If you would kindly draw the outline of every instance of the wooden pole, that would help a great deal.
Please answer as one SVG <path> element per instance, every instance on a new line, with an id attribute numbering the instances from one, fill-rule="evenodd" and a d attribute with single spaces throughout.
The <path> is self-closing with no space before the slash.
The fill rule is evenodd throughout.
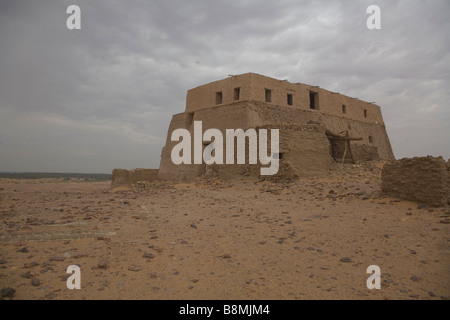
<path id="1" fill-rule="evenodd" d="M 348 149 L 350 141 L 348 139 L 345 143 L 345 148 L 341 163 L 342 165 L 344 164 Z M 345 138 L 347 138 L 347 140 L 349 136 L 348 131 L 348 129 L 345 133 Z"/>

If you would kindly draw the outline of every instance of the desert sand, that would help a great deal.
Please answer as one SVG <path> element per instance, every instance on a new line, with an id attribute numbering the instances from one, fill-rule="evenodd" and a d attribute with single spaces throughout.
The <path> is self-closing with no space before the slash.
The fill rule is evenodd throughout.
<path id="1" fill-rule="evenodd" d="M 72 179 L 0 180 L 0 285 L 4 299 L 271 299 L 279 300 L 330 299 L 449 299 L 450 293 L 449 208 L 430 208 L 416 203 L 385 197 L 380 190 L 380 163 L 339 166 L 324 179 L 303 179 L 293 182 L 273 182 L 246 179 L 224 181 L 213 179 L 199 179 L 189 183 L 152 182 L 138 188 L 124 188 L 110 189 L 110 182 L 84 182 Z M 66 268 L 71 265 L 79 265 L 81 272 L 81 289 L 68 290 Z M 372 264 L 381 268 L 381 289 L 368 290 L 365 282 L 370 275 L 365 271 Z M 13 295 L 7 288 L 16 290 Z"/>

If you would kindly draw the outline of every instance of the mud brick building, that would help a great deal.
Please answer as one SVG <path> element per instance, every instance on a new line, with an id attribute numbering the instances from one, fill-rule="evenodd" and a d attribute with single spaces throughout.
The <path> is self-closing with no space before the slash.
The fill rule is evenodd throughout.
<path id="1" fill-rule="evenodd" d="M 166 143 L 162 150 L 161 159 L 158 175 L 158 179 L 190 179 L 204 174 L 212 170 L 221 178 L 236 177 L 240 175 L 258 175 L 258 165 L 224 165 L 188 164 L 175 165 L 171 159 L 171 152 L 177 141 L 171 141 L 171 135 L 174 130 L 181 128 L 189 130 L 193 139 L 193 121 L 202 121 L 202 131 L 212 128 L 219 129 L 225 135 L 225 129 L 272 128 L 279 129 L 280 143 L 279 157 L 280 161 L 280 170 L 276 175 L 290 177 L 317 176 L 325 175 L 334 162 L 351 162 L 375 160 L 393 160 L 394 156 L 383 119 L 380 106 L 323 89 L 319 87 L 279 80 L 253 73 L 246 73 L 210 83 L 188 90 L 187 95 L 185 112 L 173 115 L 168 131 Z"/>

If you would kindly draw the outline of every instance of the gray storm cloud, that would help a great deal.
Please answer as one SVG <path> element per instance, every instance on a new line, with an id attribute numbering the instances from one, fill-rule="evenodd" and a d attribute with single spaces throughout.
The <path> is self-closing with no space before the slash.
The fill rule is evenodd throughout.
<path id="1" fill-rule="evenodd" d="M 381 106 L 396 158 L 424 155 L 440 155 L 450 158 L 450 112 L 448 107 L 450 70 L 450 23 L 447 16 L 450 11 L 450 2 L 445 0 L 371 1 L 171 1 L 44 1 L 0 0 L 0 171 L 111 172 L 114 167 L 131 168 L 142 167 L 157 168 L 172 114 L 183 112 L 187 90 L 202 84 L 224 78 L 229 74 L 252 72 L 290 81 L 308 83 L 368 101 L 374 101 Z M 381 7 L 382 30 L 367 30 L 366 25 L 366 7 L 375 3 Z M 81 30 L 67 30 L 66 25 L 66 7 L 76 3 L 81 9 Z"/>

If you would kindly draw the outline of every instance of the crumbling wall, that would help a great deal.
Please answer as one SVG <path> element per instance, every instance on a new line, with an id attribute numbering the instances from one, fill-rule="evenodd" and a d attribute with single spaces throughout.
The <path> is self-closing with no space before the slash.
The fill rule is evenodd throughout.
<path id="1" fill-rule="evenodd" d="M 130 185 L 132 184 L 131 174 L 129 170 L 121 169 L 114 169 L 112 173 L 112 178 L 111 187 L 117 187 L 121 186 Z"/>
<path id="2" fill-rule="evenodd" d="M 368 161 L 379 160 L 380 158 L 378 151 L 378 148 L 374 146 L 361 144 L 353 143 L 353 141 L 351 146 L 353 157 L 355 161 Z"/>
<path id="3" fill-rule="evenodd" d="M 156 169 L 147 169 L 137 168 L 139 169 L 134 169 L 130 171 L 131 179 L 131 181 L 133 184 L 139 181 L 153 181 L 157 179 L 158 177 L 158 170 Z"/>
<path id="4" fill-rule="evenodd" d="M 449 172 L 449 164 L 445 162 L 442 157 L 430 157 L 416 157 L 411 159 L 407 158 L 386 163 L 382 172 L 382 189 L 386 194 L 397 197 L 402 199 L 414 201 L 436 207 L 448 205 L 450 198 L 449 185 L 450 181 Z"/>
<path id="5" fill-rule="evenodd" d="M 158 175 L 158 169 L 143 169 L 139 168 L 131 170 L 119 169 L 114 169 L 112 173 L 112 178 L 111 187 L 114 188 L 124 186 L 131 186 L 139 181 L 153 181 L 157 179 Z"/>

